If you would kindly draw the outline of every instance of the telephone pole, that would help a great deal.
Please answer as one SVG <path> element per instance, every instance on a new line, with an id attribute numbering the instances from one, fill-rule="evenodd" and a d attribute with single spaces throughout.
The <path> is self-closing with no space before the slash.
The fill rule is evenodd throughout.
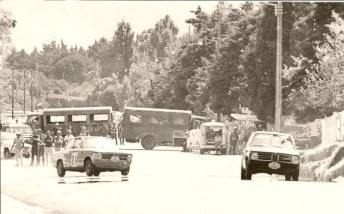
<path id="1" fill-rule="evenodd" d="M 275 14 L 277 17 L 277 42 L 276 63 L 276 90 L 275 111 L 275 128 L 276 132 L 280 132 L 281 130 L 281 126 L 282 106 L 282 19 L 283 9 L 282 2 L 278 2 L 276 7 L 275 5 Z"/>

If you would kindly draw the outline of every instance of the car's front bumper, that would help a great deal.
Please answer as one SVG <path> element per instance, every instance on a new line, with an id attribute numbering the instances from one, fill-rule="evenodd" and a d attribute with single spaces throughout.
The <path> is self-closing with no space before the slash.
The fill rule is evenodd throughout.
<path id="1" fill-rule="evenodd" d="M 264 161 L 254 160 L 250 160 L 248 164 L 250 170 L 253 174 L 260 173 L 277 174 L 282 175 L 291 174 L 299 171 L 299 164 L 286 163 L 280 162 L 276 162 L 281 165 L 280 166 L 278 169 L 273 169 L 269 167 L 269 164 L 273 162 L 271 161 Z"/>
<path id="2" fill-rule="evenodd" d="M 131 164 L 131 161 L 127 160 L 123 160 L 115 161 L 115 162 L 111 160 L 107 159 L 95 159 L 97 160 L 93 160 L 93 165 L 94 163 L 95 167 L 101 170 L 120 170 L 129 168 Z"/>

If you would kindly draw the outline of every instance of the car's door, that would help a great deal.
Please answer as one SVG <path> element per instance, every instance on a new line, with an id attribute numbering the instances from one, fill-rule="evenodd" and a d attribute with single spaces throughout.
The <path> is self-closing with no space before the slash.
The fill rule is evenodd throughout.
<path id="1" fill-rule="evenodd" d="M 76 143 L 79 143 L 79 151 L 76 158 L 76 167 L 79 168 L 84 168 L 84 162 L 85 158 L 88 154 L 90 152 L 85 151 L 85 141 L 88 140 L 84 137 L 82 137 L 77 140 L 80 140 Z"/>
<path id="2" fill-rule="evenodd" d="M 71 165 L 70 163 L 71 168 L 75 169 L 76 168 L 78 167 L 78 157 L 80 153 L 81 149 L 81 139 L 79 136 L 77 139 L 76 137 L 72 148 L 70 151 L 70 156 L 71 156 L 70 161 Z"/>
<path id="3" fill-rule="evenodd" d="M 66 168 L 70 168 L 71 166 L 71 155 L 72 155 L 71 151 L 73 148 L 75 139 L 73 138 L 69 140 L 66 145 L 64 149 L 64 150 L 60 151 L 63 153 L 64 159 L 64 165 Z"/>

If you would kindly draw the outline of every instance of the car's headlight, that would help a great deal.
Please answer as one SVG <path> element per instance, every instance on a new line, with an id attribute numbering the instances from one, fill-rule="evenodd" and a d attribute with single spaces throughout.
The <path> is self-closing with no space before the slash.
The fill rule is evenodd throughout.
<path id="1" fill-rule="evenodd" d="M 295 156 L 292 156 L 291 162 L 294 164 L 298 164 L 299 162 L 299 157 Z"/>
<path id="2" fill-rule="evenodd" d="M 128 155 L 127 160 L 130 161 L 132 160 L 132 155 Z"/>
<path id="3" fill-rule="evenodd" d="M 93 158 L 96 159 L 102 159 L 102 154 L 100 153 L 93 153 Z"/>
<path id="4" fill-rule="evenodd" d="M 257 160 L 259 156 L 258 157 L 258 153 L 254 152 L 252 154 L 251 152 L 250 159 L 253 160 Z"/>

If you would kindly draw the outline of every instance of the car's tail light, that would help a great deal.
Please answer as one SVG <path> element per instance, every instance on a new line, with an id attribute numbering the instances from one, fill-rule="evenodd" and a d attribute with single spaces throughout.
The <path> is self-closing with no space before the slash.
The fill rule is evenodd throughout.
<path id="1" fill-rule="evenodd" d="M 299 162 L 299 157 L 295 156 L 292 156 L 291 162 L 294 164 L 298 164 Z"/>
<path id="2" fill-rule="evenodd" d="M 259 156 L 258 153 L 254 152 L 252 154 L 251 152 L 250 159 L 253 160 L 257 160 Z"/>

